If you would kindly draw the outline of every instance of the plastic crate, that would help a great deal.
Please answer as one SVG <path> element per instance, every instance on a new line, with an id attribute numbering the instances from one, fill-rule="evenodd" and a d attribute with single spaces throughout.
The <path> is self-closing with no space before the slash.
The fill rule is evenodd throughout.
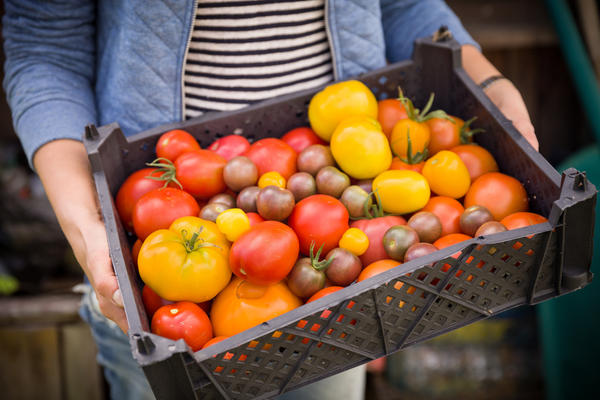
<path id="1" fill-rule="evenodd" d="M 529 192 L 531 209 L 550 218 L 547 223 L 469 240 L 413 261 L 301 307 L 193 354 L 182 340 L 173 341 L 151 334 L 139 290 L 141 284 L 130 254 L 130 240 L 117 217 L 113 197 L 126 177 L 154 158 L 154 145 L 162 133 L 177 128 L 188 130 L 205 148 L 215 139 L 231 133 L 242 134 L 251 140 L 280 136 L 292 128 L 307 124 L 307 105 L 315 90 L 284 96 L 236 111 L 208 114 L 200 118 L 159 127 L 125 138 L 117 124 L 86 128 L 85 140 L 107 230 L 111 256 L 122 292 L 130 329 L 129 334 L 133 356 L 142 367 L 158 399 L 267 399 L 517 306 L 532 304 L 579 289 L 591 281 L 590 265 L 596 189 L 581 172 L 571 169 L 561 176 L 533 149 L 466 74 L 461 66 L 460 46 L 452 40 L 435 44 L 430 38 L 416 41 L 413 59 L 357 77 L 369 86 L 378 98 L 396 97 L 398 85 L 419 105 L 423 105 L 431 92 L 435 93 L 435 107 L 463 117 L 478 116 L 477 125 L 487 131 L 476 139 L 492 152 L 503 171 L 519 179 Z"/>

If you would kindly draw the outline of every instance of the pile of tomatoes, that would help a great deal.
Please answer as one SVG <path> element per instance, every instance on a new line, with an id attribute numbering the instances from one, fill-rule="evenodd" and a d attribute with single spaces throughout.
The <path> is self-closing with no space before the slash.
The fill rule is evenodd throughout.
<path id="1" fill-rule="evenodd" d="M 470 128 L 472 123 L 438 110 L 430 111 L 434 95 L 420 111 L 401 92 L 398 99 L 378 100 L 362 82 L 346 81 L 330 85 L 313 97 L 308 108 L 310 127 L 299 127 L 278 138 L 264 138 L 251 144 L 243 136 L 231 135 L 220 138 L 203 150 L 193 136 L 179 129 L 162 134 L 156 145 L 156 159 L 129 176 L 116 194 L 116 206 L 124 227 L 138 238 L 132 249 L 144 287 L 142 294 L 153 332 L 172 339 L 184 339 L 194 351 L 262 323 L 308 302 L 424 255 L 470 238 L 547 221 L 543 216 L 528 212 L 527 192 L 518 180 L 501 172 L 491 153 L 471 140 L 479 130 Z"/>

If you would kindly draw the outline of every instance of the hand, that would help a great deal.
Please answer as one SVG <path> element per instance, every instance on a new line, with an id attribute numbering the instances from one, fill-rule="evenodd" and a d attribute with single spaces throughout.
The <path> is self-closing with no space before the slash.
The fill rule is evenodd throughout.
<path id="1" fill-rule="evenodd" d="M 71 140 L 55 140 L 44 145 L 37 151 L 33 159 L 33 163 L 40 177 L 61 227 L 74 252 L 76 258 L 89 280 L 96 294 L 100 309 L 104 315 L 115 322 L 125 333 L 129 329 L 123 308 L 123 303 L 117 280 L 110 259 L 105 228 L 100 215 L 98 201 L 86 151 L 82 143 Z"/>

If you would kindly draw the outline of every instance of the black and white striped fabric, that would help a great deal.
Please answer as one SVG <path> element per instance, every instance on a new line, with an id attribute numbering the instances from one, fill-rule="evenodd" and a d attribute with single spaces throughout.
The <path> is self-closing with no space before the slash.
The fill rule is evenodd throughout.
<path id="1" fill-rule="evenodd" d="M 224 0 L 199 0 L 196 17 L 184 69 L 185 118 L 196 117 L 207 111 L 219 111 L 234 110 L 265 99 L 322 85 L 333 80 L 332 59 L 325 24 L 324 0 L 293 0 L 284 1 L 260 0 L 246 1 Z"/>

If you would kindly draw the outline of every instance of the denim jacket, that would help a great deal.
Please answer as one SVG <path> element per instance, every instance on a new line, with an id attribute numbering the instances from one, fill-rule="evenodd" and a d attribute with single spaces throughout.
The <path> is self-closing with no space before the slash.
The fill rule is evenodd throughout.
<path id="1" fill-rule="evenodd" d="M 4 50 L 6 55 L 4 87 L 12 113 L 14 125 L 30 163 L 36 150 L 45 143 L 57 139 L 81 139 L 85 125 L 118 122 L 126 136 L 163 124 L 182 120 L 183 78 L 184 60 L 191 34 L 197 0 L 52 0 L 5 0 L 5 15 L 3 19 Z M 464 29 L 458 19 L 442 0 L 326 0 L 326 25 L 333 60 L 335 80 L 341 80 L 382 67 L 387 63 L 410 58 L 414 40 L 431 34 L 442 25 L 447 25 L 460 44 L 476 44 Z"/>

